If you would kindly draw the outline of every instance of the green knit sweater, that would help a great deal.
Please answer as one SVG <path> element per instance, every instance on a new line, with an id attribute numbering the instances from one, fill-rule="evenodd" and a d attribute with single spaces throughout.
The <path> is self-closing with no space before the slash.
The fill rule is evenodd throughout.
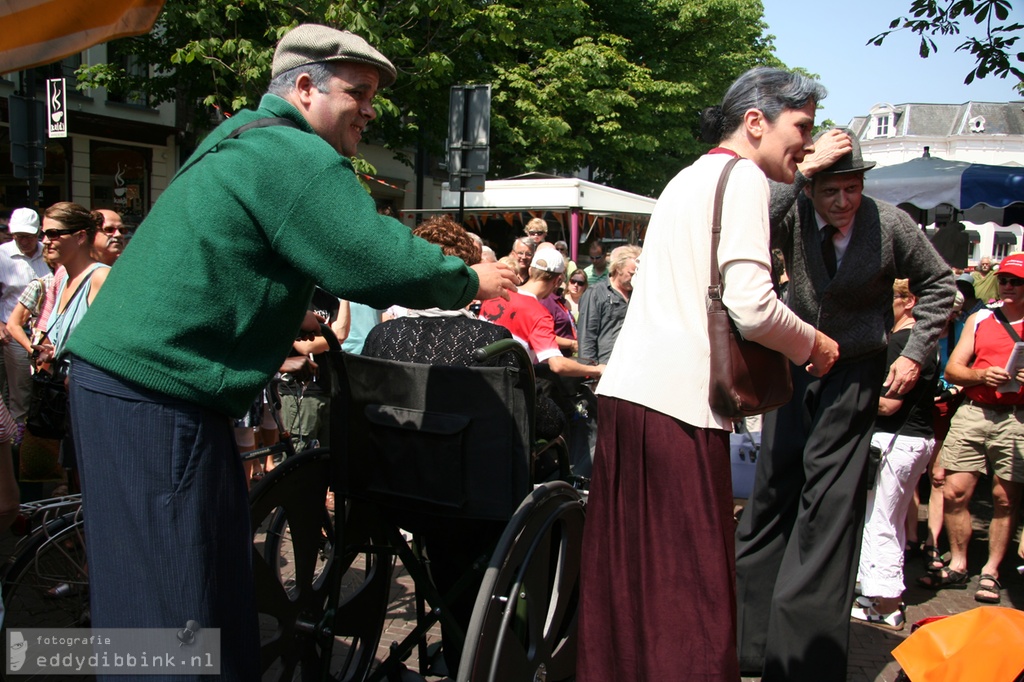
<path id="1" fill-rule="evenodd" d="M 374 202 L 358 182 L 350 162 L 315 134 L 299 112 L 283 99 L 266 94 L 257 111 L 244 110 L 211 133 L 157 201 L 68 343 L 70 352 L 117 377 L 153 391 L 240 416 L 276 370 L 296 336 L 316 282 L 334 295 L 383 309 L 395 303 L 412 308 L 460 308 L 471 302 L 478 288 L 478 277 L 460 259 L 443 255 L 438 247 L 416 237 L 400 222 L 376 214 Z M 223 139 L 234 129 L 257 118 L 282 117 L 295 121 L 300 128 L 279 126 L 251 129 L 232 139 Z"/>

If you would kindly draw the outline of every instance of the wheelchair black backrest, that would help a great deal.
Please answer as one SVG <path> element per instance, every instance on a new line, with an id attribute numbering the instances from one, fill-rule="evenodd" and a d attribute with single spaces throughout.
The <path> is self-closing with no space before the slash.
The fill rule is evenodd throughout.
<path id="1" fill-rule="evenodd" d="M 532 367 L 455 367 L 393 361 L 335 352 L 331 356 L 339 376 L 339 393 L 334 397 L 332 443 L 341 463 L 336 479 L 346 496 L 413 512 L 443 516 L 507 520 L 532 488 L 530 474 L 534 390 Z"/>

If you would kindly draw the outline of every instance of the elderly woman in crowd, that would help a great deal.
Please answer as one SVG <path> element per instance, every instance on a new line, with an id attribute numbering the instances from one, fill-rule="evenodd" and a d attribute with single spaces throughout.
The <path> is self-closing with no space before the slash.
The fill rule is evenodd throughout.
<path id="1" fill-rule="evenodd" d="M 719 145 L 680 173 L 665 187 L 652 216 L 629 310 L 599 387 L 599 436 L 583 541 L 578 679 L 588 682 L 600 680 L 737 680 L 735 556 L 729 443 L 730 419 L 709 407 L 710 345 L 706 327 L 706 301 L 710 278 L 711 220 L 716 185 L 729 159 L 739 157 L 726 186 L 718 257 L 724 284 L 724 304 L 746 338 L 778 351 L 818 375 L 828 371 L 839 353 L 835 342 L 798 318 L 775 297 L 771 275 L 768 178 L 791 183 L 804 156 L 813 151 L 811 136 L 817 104 L 826 92 L 811 78 L 777 69 L 759 68 L 744 73 L 728 90 L 721 105 L 705 111 L 701 121 L 704 138 Z M 664 353 L 667 338 L 678 351 Z M 640 590 L 622 590 L 627 582 Z"/>

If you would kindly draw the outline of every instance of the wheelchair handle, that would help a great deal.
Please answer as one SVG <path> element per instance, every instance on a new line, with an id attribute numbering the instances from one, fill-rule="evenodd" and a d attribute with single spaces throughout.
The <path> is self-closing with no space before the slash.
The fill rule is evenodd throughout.
<path id="1" fill-rule="evenodd" d="M 324 323 L 320 323 L 320 333 L 328 343 L 330 351 L 338 352 L 342 350 L 341 345 L 331 327 Z"/>
<path id="2" fill-rule="evenodd" d="M 484 347 L 474 350 L 472 355 L 474 360 L 480 364 L 501 355 L 508 353 L 512 353 L 516 358 L 517 364 L 521 367 L 525 367 L 532 366 L 532 362 L 525 348 L 520 343 L 513 339 L 502 339 Z"/>

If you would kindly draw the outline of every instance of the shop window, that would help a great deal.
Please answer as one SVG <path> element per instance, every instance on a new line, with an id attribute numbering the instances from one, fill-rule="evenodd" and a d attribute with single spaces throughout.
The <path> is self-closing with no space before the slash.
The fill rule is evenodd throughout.
<path id="1" fill-rule="evenodd" d="M 43 178 L 39 185 L 38 206 L 45 208 L 59 201 L 69 200 L 69 172 L 71 159 L 70 142 L 66 140 L 47 140 Z M 8 211 L 14 208 L 28 206 L 32 204 L 29 194 L 29 181 L 15 177 L 10 152 L 10 128 L 0 126 L 0 211 Z"/>
<path id="2" fill-rule="evenodd" d="M 1006 257 L 1011 253 L 1016 251 L 1017 238 L 1015 234 L 1010 232 L 995 232 L 993 236 L 993 259 L 998 260 Z"/>
<path id="3" fill-rule="evenodd" d="M 975 262 L 980 259 L 980 243 L 981 237 L 979 232 L 975 230 L 965 230 L 968 238 L 968 262 Z"/>
<path id="4" fill-rule="evenodd" d="M 92 141 L 90 147 L 90 174 L 92 201 L 92 209 L 107 208 L 123 213 L 126 221 L 139 222 L 148 211 L 152 153 L 152 149 Z"/>

